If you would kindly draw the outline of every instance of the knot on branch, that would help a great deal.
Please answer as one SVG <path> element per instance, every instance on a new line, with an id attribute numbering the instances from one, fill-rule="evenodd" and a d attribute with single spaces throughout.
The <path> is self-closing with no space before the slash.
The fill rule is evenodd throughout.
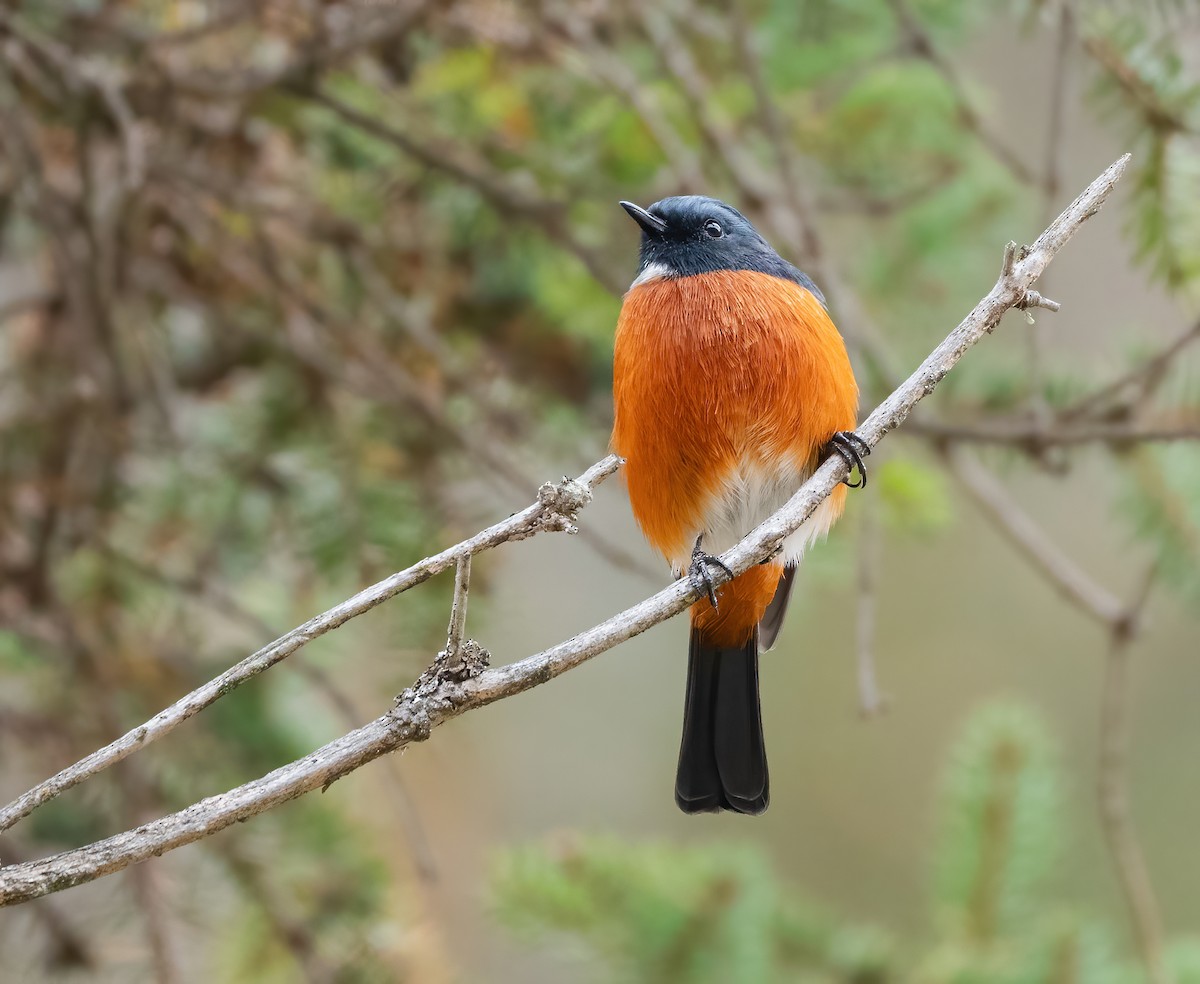
<path id="1" fill-rule="evenodd" d="M 439 652 L 432 663 L 411 685 L 395 697 L 395 709 L 406 709 L 415 720 L 426 713 L 434 700 L 452 703 L 446 686 L 461 683 L 478 676 L 490 665 L 491 653 L 472 638 L 463 641 L 455 656 L 445 649 Z"/>
<path id="2" fill-rule="evenodd" d="M 389 713 L 393 726 L 399 730 L 405 741 L 423 741 L 428 739 L 435 725 L 431 717 L 429 703 L 422 698 L 413 694 L 415 687 L 410 687 L 396 697 L 396 704 Z"/>
<path id="3" fill-rule="evenodd" d="M 478 676 L 490 665 L 491 652 L 472 639 L 466 639 L 461 645 L 455 659 L 447 650 L 440 651 L 435 659 L 434 668 L 438 670 L 441 679 L 448 679 L 460 682 Z"/>
<path id="4" fill-rule="evenodd" d="M 1017 309 L 1024 310 L 1040 307 L 1055 312 L 1059 311 L 1061 307 L 1060 303 L 1045 297 L 1035 290 L 1030 289 L 1026 291 L 1024 296 L 1016 305 Z"/>
<path id="5" fill-rule="evenodd" d="M 543 509 L 538 520 L 538 529 L 565 532 L 569 534 L 578 533 L 574 522 L 580 510 L 591 501 L 592 494 L 589 488 L 565 476 L 560 484 L 546 482 L 538 489 L 538 500 Z"/>
<path id="6" fill-rule="evenodd" d="M 1118 645 L 1127 645 L 1139 636 L 1143 629 L 1143 620 L 1140 608 L 1135 606 L 1122 612 L 1113 618 L 1110 623 L 1110 632 L 1113 642 Z"/>

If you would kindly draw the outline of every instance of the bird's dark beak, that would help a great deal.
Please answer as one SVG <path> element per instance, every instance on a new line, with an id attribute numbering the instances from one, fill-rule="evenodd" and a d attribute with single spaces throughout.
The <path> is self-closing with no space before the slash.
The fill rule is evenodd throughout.
<path id="1" fill-rule="evenodd" d="M 622 201 L 618 203 L 648 235 L 657 236 L 665 232 L 667 227 L 666 222 L 637 205 L 627 201 Z"/>

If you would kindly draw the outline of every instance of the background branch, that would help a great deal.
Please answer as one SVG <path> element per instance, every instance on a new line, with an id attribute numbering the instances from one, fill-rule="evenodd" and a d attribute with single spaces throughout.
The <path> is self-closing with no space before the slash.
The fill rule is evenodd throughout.
<path id="1" fill-rule="evenodd" d="M 1063 597 L 1085 613 L 1109 627 L 1121 624 L 1126 616 L 1124 607 L 1116 597 L 1095 582 L 1069 557 L 1056 547 L 1050 539 L 1016 503 L 1006 495 L 989 473 L 968 455 L 947 448 L 943 453 L 952 473 L 1002 534 L 1016 547 Z"/>
<path id="2" fill-rule="evenodd" d="M 1103 691 L 1099 728 L 1099 753 L 1097 795 L 1102 826 L 1129 911 L 1140 954 L 1152 984 L 1173 984 L 1174 978 L 1164 960 L 1164 934 L 1157 901 L 1135 827 L 1129 802 L 1127 766 L 1131 730 L 1129 716 L 1131 646 L 1139 620 L 1149 598 L 1156 574 L 1156 566 L 1152 566 L 1143 578 L 1141 586 L 1128 608 L 1123 623 L 1112 625 L 1105 661 Z"/>

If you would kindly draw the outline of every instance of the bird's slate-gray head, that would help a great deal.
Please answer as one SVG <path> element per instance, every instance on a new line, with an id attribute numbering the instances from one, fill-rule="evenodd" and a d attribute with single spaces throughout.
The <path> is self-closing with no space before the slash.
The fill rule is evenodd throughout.
<path id="1" fill-rule="evenodd" d="M 660 200 L 646 209 L 625 201 L 619 203 L 642 229 L 639 270 L 635 284 L 659 277 L 683 277 L 724 270 L 747 270 L 780 277 L 799 284 L 812 292 L 823 301 L 821 293 L 807 276 L 779 256 L 737 208 L 719 200 L 702 196 L 675 196 Z"/>

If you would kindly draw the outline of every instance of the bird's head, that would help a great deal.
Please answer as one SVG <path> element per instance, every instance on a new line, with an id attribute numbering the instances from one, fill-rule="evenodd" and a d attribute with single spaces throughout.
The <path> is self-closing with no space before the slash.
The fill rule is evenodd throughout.
<path id="1" fill-rule="evenodd" d="M 661 276 L 685 276 L 722 270 L 765 270 L 781 262 L 777 254 L 752 225 L 737 209 L 719 200 L 702 196 L 677 196 L 662 199 L 645 209 L 625 200 L 619 203 L 642 229 L 638 283 Z"/>

